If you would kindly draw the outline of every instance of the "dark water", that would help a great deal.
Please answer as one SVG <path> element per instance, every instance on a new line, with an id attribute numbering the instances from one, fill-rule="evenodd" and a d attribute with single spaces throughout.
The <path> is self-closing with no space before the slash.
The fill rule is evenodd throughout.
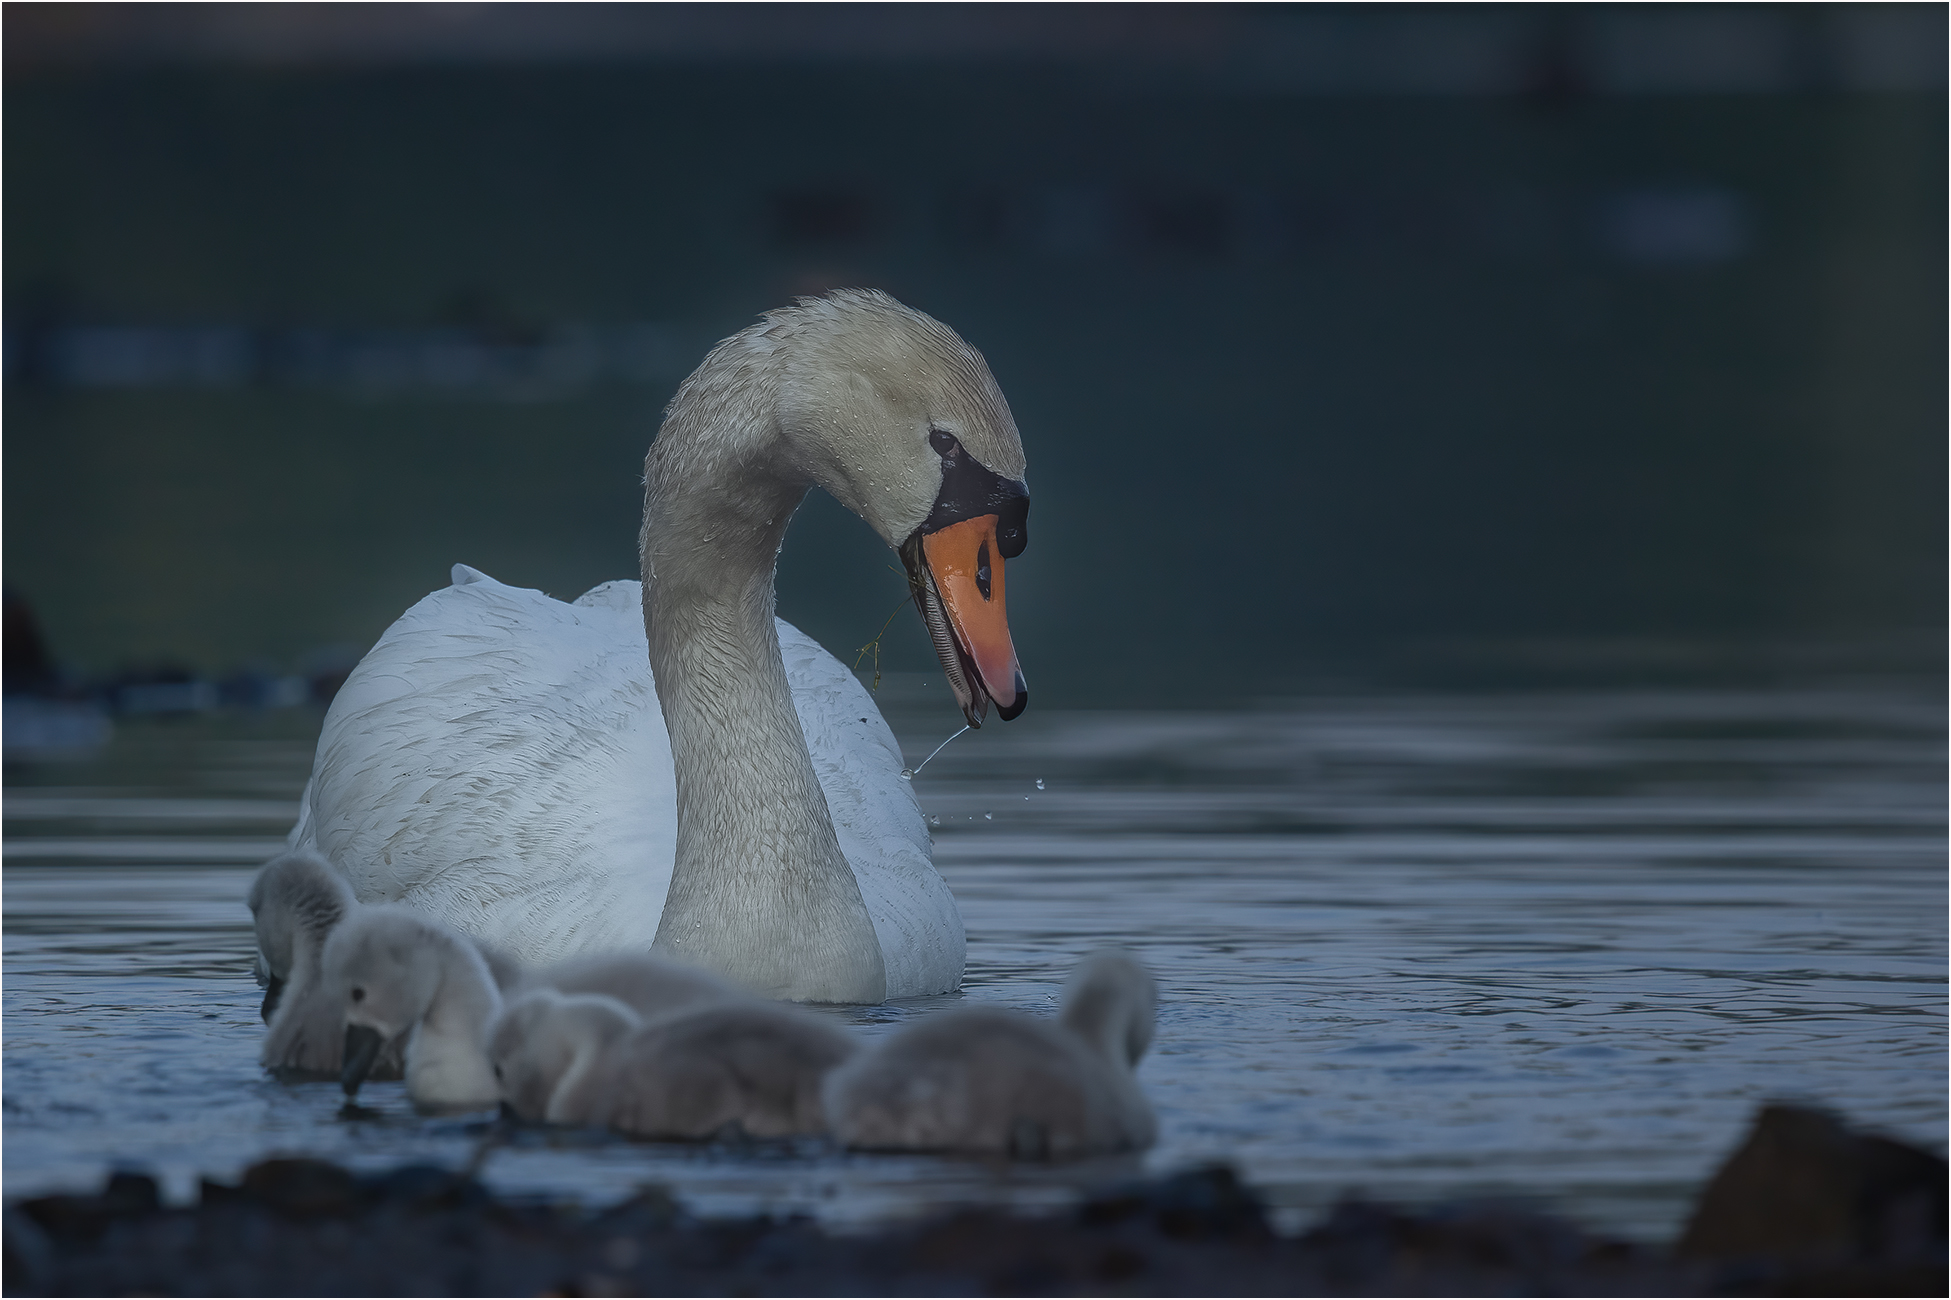
<path id="1" fill-rule="evenodd" d="M 1876 684 L 1800 689 L 1315 697 L 1226 712 L 1039 713 L 959 739 L 916 782 L 971 935 L 964 997 L 1047 1012 L 1072 958 L 1107 941 L 1135 948 L 1160 976 L 1158 1043 L 1139 1073 L 1163 1120 L 1153 1169 L 1216 1156 L 1234 1160 L 1299 1223 L 1345 1188 L 1414 1199 L 1487 1192 L 1524 1194 L 1600 1228 L 1649 1239 L 1668 1235 L 1758 1100 L 1801 1096 L 1942 1151 L 1946 1126 L 1946 827 L 1942 700 L 1931 690 Z M 5 1175 L 8 1194 L 92 1185 L 111 1164 L 151 1168 L 177 1197 L 270 1151 L 312 1151 L 363 1166 L 476 1157 L 480 1139 L 465 1121 L 415 1118 L 396 1083 L 370 1090 L 379 1119 L 340 1121 L 335 1085 L 280 1086 L 261 1076 L 244 889 L 291 822 L 319 719 L 296 713 L 125 726 L 97 760 L 9 770 L 5 804 Z M 797 1208 L 852 1222 L 951 1199 L 1059 1200 L 1120 1167 L 1018 1171 L 934 1159 L 845 1156 L 819 1145 L 762 1151 L 540 1139 L 482 1155 L 490 1183 L 607 1201 L 652 1180 L 706 1212 Z M 882 698 L 914 761 L 953 729 L 940 684 L 890 680 Z M 946 999 L 840 1013 L 872 1034 Z"/>

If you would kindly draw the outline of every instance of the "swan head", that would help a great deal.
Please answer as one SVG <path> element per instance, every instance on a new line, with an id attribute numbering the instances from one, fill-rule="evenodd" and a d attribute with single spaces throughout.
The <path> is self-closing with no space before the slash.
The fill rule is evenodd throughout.
<path id="1" fill-rule="evenodd" d="M 580 1051 L 601 1048 L 636 1027 L 640 1020 L 630 1008 L 613 997 L 596 994 L 563 994 L 551 989 L 538 989 L 510 1002 L 491 1025 L 487 1041 L 487 1054 L 504 1103 L 524 1121 L 546 1120 L 550 1101 Z"/>
<path id="2" fill-rule="evenodd" d="M 323 962 L 325 984 L 346 1008 L 343 1087 L 349 1096 L 355 1094 L 384 1048 L 405 1038 L 426 1016 L 441 988 L 447 956 L 454 945 L 449 935 L 428 920 L 403 908 L 379 906 L 360 909 L 334 930 L 325 947 Z"/>
<path id="3" fill-rule="evenodd" d="M 867 522 L 903 559 L 915 600 L 968 724 L 979 727 L 992 701 L 1005 721 L 1020 715 L 1027 703 L 1027 690 L 1009 633 L 1004 606 L 1004 565 L 1026 547 L 1029 498 L 1022 445 L 1008 405 L 980 353 L 946 326 L 876 290 L 838 290 L 768 316 L 779 340 L 779 418 L 781 433 L 812 480 Z"/>

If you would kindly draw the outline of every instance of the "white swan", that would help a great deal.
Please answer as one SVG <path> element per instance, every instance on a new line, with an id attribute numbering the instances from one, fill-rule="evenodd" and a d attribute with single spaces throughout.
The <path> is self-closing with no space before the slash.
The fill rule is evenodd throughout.
<path id="1" fill-rule="evenodd" d="M 848 1146 L 869 1149 L 929 1150 L 1008 1154 L 1021 1157 L 1066 1157 L 1148 1148 L 1157 1135 L 1154 1115 L 1132 1072 L 1154 1035 L 1156 984 L 1142 966 L 1124 953 L 1103 949 L 1084 958 L 1067 982 L 1063 1007 L 1056 1024 L 1002 1008 L 963 1008 L 920 1019 L 836 1070 L 825 1084 L 824 1107 L 835 1137 Z"/>
<path id="2" fill-rule="evenodd" d="M 1023 549 L 1027 506 L 1022 448 L 1006 403 L 979 354 L 944 326 L 876 292 L 848 290 L 779 310 L 719 345 L 680 387 L 645 464 L 642 584 L 609 582 L 569 605 L 456 566 L 453 586 L 425 597 L 392 626 L 350 676 L 329 710 L 292 845 L 316 848 L 346 874 L 361 901 L 402 901 L 529 962 L 655 946 L 771 997 L 864 1003 L 957 988 L 964 961 L 964 930 L 952 896 L 931 862 L 929 840 L 893 738 L 865 690 L 839 662 L 773 615 L 773 563 L 791 516 L 808 488 L 821 485 L 901 553 L 944 670 L 971 724 L 993 703 L 1009 719 L 1027 702 L 1004 615 L 1003 562 Z"/>
<path id="3" fill-rule="evenodd" d="M 828 1073 L 855 1053 L 858 1046 L 845 1031 L 807 1012 L 744 997 L 695 1007 L 644 1022 L 614 998 L 542 990 L 511 1002 L 491 1032 L 489 1053 L 506 1102 L 522 1118 L 560 1124 L 602 1125 L 639 1137 L 693 1139 L 710 1137 L 733 1125 L 750 1136 L 765 1138 L 815 1134 L 825 1129 L 820 1090 Z"/>

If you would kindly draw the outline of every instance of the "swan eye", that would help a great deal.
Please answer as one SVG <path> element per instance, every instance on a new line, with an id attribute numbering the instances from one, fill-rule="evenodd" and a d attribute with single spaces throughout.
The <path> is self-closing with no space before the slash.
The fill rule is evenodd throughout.
<path id="1" fill-rule="evenodd" d="M 366 993 L 363 987 L 354 987 L 351 991 L 352 1000 L 356 1002 L 364 1000 Z"/>
<path id="2" fill-rule="evenodd" d="M 975 582 L 984 600 L 991 600 L 991 575 L 989 549 L 986 540 L 979 546 L 975 576 Z"/>
<path id="3" fill-rule="evenodd" d="M 941 455 L 945 457 L 953 455 L 959 448 L 959 444 L 953 435 L 939 429 L 930 429 L 929 438 L 931 446 Z"/>

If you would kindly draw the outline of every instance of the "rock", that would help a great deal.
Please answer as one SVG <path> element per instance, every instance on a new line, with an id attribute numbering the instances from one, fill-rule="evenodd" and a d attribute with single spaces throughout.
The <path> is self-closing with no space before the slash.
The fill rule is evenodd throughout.
<path id="1" fill-rule="evenodd" d="M 1299 1240 L 1318 1261 L 1327 1294 L 1439 1295 L 1468 1284 L 1471 1294 L 1670 1294 L 1673 1283 L 1649 1254 L 1624 1243 L 1592 1238 L 1568 1222 L 1518 1206 L 1494 1202 L 1468 1202 L 1417 1212 L 1351 1198 L 1338 1204 L 1326 1220 Z"/>
<path id="2" fill-rule="evenodd" d="M 158 1209 L 160 1201 L 157 1183 L 148 1175 L 118 1170 L 110 1175 L 101 1193 L 94 1195 L 54 1195 L 34 1198 L 21 1202 L 18 1209 L 47 1232 L 57 1235 L 92 1239 L 100 1234 L 107 1224 L 120 1217 L 149 1213 Z"/>
<path id="3" fill-rule="evenodd" d="M 260 1202 L 293 1217 L 342 1216 L 358 1211 L 362 1199 L 357 1181 L 350 1172 L 332 1163 L 310 1158 L 290 1157 L 265 1160 L 246 1169 L 242 1183 L 243 1191 Z"/>
<path id="4" fill-rule="evenodd" d="M 1851 1132 L 1836 1115 L 1814 1108 L 1778 1104 L 1763 1106 L 1745 1140 L 1708 1183 L 1675 1251 L 1686 1259 L 1763 1260 L 1804 1267 L 1943 1265 L 1946 1239 L 1947 1162 L 1933 1154 L 1891 1139 Z"/>
<path id="5" fill-rule="evenodd" d="M 1095 1196 L 1078 1209 L 1079 1223 L 1087 1227 L 1104 1226 L 1140 1216 L 1147 1217 L 1165 1236 L 1181 1239 L 1222 1239 L 1261 1238 L 1270 1235 L 1262 1203 L 1229 1166 L 1218 1164 L 1199 1167 Z"/>

